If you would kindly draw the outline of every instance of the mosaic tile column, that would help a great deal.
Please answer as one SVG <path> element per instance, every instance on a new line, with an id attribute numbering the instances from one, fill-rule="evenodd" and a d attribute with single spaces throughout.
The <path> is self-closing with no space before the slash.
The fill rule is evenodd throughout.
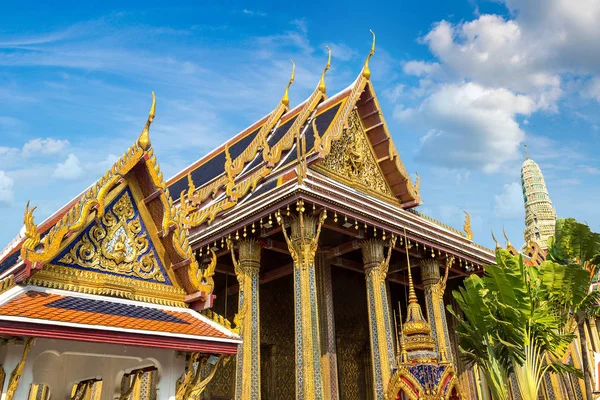
<path id="1" fill-rule="evenodd" d="M 236 379 L 235 400 L 261 400 L 260 383 L 260 332 L 259 299 L 259 278 L 261 247 L 255 239 L 244 239 L 239 242 L 239 258 L 236 264 L 236 273 L 240 287 L 238 315 L 241 325 L 240 334 L 243 342 L 238 347 L 236 373 Z"/>
<path id="2" fill-rule="evenodd" d="M 451 347 L 450 339 L 443 296 L 445 289 L 445 282 L 442 281 L 440 274 L 440 265 L 436 260 L 432 259 L 421 261 L 420 265 L 422 281 L 424 288 L 428 319 L 432 330 L 432 335 L 436 343 L 436 351 L 441 361 L 449 361 L 454 363 L 454 356 Z"/>
<path id="3" fill-rule="evenodd" d="M 333 298 L 331 274 L 331 267 L 324 253 L 317 253 L 315 260 L 318 290 L 318 311 L 320 319 L 321 357 L 321 363 L 323 382 L 323 394 L 325 399 L 338 400 L 339 396 L 336 343 L 333 304 Z"/>
<path id="4" fill-rule="evenodd" d="M 367 293 L 371 349 L 374 396 L 374 400 L 380 400 L 384 398 L 385 391 L 390 379 L 392 371 L 395 367 L 393 336 L 387 290 L 386 280 L 393 244 L 391 245 L 386 258 L 384 252 L 386 243 L 382 240 L 371 239 L 361 242 L 364 269 L 366 276 Z M 395 238 L 391 240 L 395 242 Z"/>
<path id="5" fill-rule="evenodd" d="M 300 214 L 290 219 L 291 233 L 288 238 L 285 226 L 283 230 L 294 264 L 294 297 L 295 319 L 295 342 L 296 350 L 295 354 L 296 376 L 296 400 L 320 400 L 325 399 L 323 393 L 321 367 L 321 353 L 315 263 L 315 257 L 321 225 L 325 217 L 325 212 L 320 217 L 304 215 L 304 207 L 301 202 L 298 207 Z"/>

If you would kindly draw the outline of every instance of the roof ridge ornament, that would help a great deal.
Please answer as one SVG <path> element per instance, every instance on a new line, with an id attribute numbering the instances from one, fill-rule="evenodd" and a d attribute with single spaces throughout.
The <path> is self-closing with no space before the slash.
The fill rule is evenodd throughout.
<path id="1" fill-rule="evenodd" d="M 325 94 L 326 92 L 325 73 L 330 69 L 331 63 L 331 58 L 332 52 L 329 46 L 324 46 L 327 48 L 328 52 L 328 59 L 327 64 L 325 68 L 322 73 L 320 81 L 318 86 L 318 90 Z"/>
<path id="2" fill-rule="evenodd" d="M 155 117 L 156 99 L 154 91 L 152 91 L 152 103 L 148 118 L 145 126 L 137 141 L 138 146 L 143 150 L 146 151 L 151 147 L 151 143 L 149 135 L 149 130 L 152 123 Z"/>
<path id="3" fill-rule="evenodd" d="M 286 88 L 283 96 L 281 100 L 281 103 L 285 105 L 286 107 L 289 106 L 289 89 L 295 79 L 295 64 L 293 60 L 291 60 L 292 66 L 292 72 L 291 77 Z"/>
<path id="4" fill-rule="evenodd" d="M 370 80 L 371 72 L 369 66 L 370 57 L 371 58 L 375 51 L 376 40 L 376 36 L 374 32 L 371 30 L 370 31 L 372 35 L 372 47 L 367 57 L 363 67 L 362 76 L 368 80 L 369 78 Z"/>

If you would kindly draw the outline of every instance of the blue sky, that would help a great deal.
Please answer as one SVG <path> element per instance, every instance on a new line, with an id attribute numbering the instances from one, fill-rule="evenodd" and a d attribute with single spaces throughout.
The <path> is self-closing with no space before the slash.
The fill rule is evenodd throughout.
<path id="1" fill-rule="evenodd" d="M 38 223 L 97 179 L 135 139 L 144 125 L 153 90 L 158 97 L 157 116 L 152 128 L 152 140 L 165 175 L 169 177 L 270 111 L 277 103 L 289 78 L 291 58 L 297 63 L 297 77 L 290 94 L 292 106 L 306 98 L 315 87 L 326 60 L 325 44 L 333 48 L 332 68 L 327 77 L 329 95 L 348 86 L 359 73 L 370 46 L 369 28 L 377 33 L 377 49 L 372 61 L 372 78 L 387 120 L 408 172 L 421 174 L 422 212 L 462 229 L 465 209 L 471 213 L 475 240 L 490 247 L 490 229 L 500 238 L 503 224 L 513 243 L 521 245 L 524 215 L 518 172 L 524 157 L 523 143 L 528 143 L 530 155 L 542 168 L 558 215 L 587 221 L 594 230 L 600 230 L 598 203 L 600 196 L 600 39 L 600 3 L 588 0 L 458 1 L 397 1 L 372 3 L 360 2 L 180 2 L 175 8 L 153 0 L 126 7 L 120 2 L 55 2 L 46 6 L 19 1 L 4 5 L 0 36 L 0 247 L 18 233 L 27 199 L 37 206 Z"/>

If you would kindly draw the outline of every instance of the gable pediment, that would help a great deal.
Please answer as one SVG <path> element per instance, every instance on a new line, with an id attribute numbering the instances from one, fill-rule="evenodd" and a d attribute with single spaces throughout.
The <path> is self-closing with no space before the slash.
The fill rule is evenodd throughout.
<path id="1" fill-rule="evenodd" d="M 312 166 L 316 170 L 328 176 L 363 192 L 397 203 L 392 191 L 387 182 L 383 173 L 376 160 L 372 146 L 365 132 L 364 126 L 358 113 L 355 109 L 350 114 L 347 121 L 347 128 L 339 139 L 332 142 L 329 154 Z"/>
<path id="2" fill-rule="evenodd" d="M 98 273 L 131 278 L 137 280 L 162 284 L 171 285 L 171 281 L 164 267 L 164 261 L 158 255 L 155 244 L 152 239 L 135 203 L 133 196 L 129 187 L 124 187 L 107 206 L 104 214 L 101 218 L 92 220 L 88 227 L 84 230 L 70 243 L 66 246 L 56 258 L 49 263 L 50 267 L 54 265 L 64 267 L 93 271 Z"/>

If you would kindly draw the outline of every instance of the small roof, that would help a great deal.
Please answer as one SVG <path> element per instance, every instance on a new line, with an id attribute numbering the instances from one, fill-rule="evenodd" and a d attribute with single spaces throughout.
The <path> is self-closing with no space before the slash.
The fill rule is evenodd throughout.
<path id="1" fill-rule="evenodd" d="M 0 333 L 15 335 L 19 328 L 27 330 L 27 336 L 40 337 L 50 337 L 66 339 L 87 340 L 81 336 L 88 336 L 89 341 L 123 344 L 131 344 L 128 339 L 134 337 L 141 338 L 139 346 L 169 348 L 180 350 L 188 350 L 192 347 L 198 351 L 213 351 L 210 346 L 221 345 L 224 353 L 234 353 L 237 344 L 241 343 L 239 336 L 228 329 L 203 315 L 188 308 L 164 306 L 137 301 L 127 300 L 60 290 L 48 289 L 32 286 L 15 286 L 0 295 Z M 71 332 L 71 337 L 65 337 L 66 332 Z"/>

